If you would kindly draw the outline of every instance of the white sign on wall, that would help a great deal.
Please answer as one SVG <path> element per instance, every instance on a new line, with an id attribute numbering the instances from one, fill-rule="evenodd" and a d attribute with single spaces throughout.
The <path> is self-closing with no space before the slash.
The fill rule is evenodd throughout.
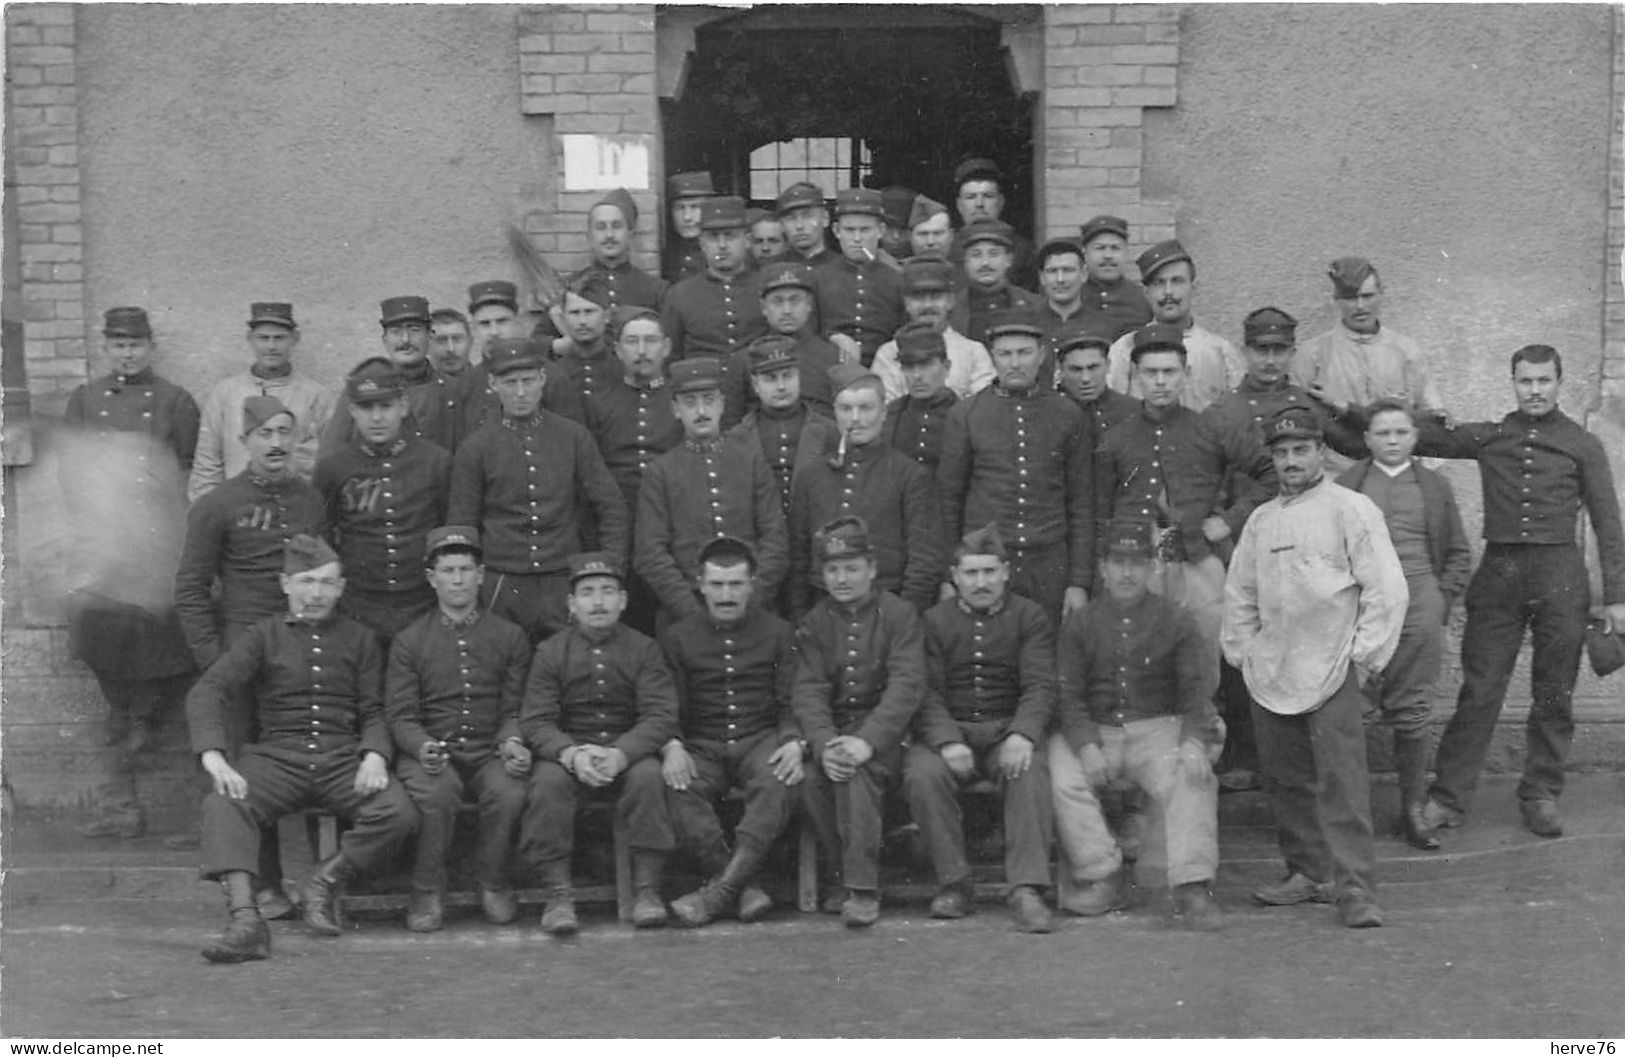
<path id="1" fill-rule="evenodd" d="M 648 190 L 650 186 L 650 137 L 642 135 L 610 136 L 587 134 L 563 134 L 561 138 L 564 152 L 564 189 L 568 191 L 608 190 L 621 187 L 631 190 Z"/>

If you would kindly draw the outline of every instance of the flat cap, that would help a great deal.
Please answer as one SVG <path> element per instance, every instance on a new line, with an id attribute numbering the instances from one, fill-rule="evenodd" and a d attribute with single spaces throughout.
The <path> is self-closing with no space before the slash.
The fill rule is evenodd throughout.
<path id="1" fill-rule="evenodd" d="M 109 337 L 151 338 L 153 332 L 146 311 L 141 307 L 126 306 L 107 309 L 104 315 L 103 335 Z"/>
<path id="2" fill-rule="evenodd" d="M 572 588 L 581 580 L 597 576 L 606 576 L 614 578 L 619 582 L 624 582 L 624 576 L 619 562 L 606 551 L 593 551 L 574 555 L 570 560 L 569 582 Z"/>
<path id="3" fill-rule="evenodd" d="M 1366 279 L 1375 273 L 1375 268 L 1368 259 L 1356 256 L 1347 256 L 1333 261 L 1328 270 L 1328 275 L 1333 285 L 1335 298 L 1351 298 L 1357 296 Z"/>
<path id="4" fill-rule="evenodd" d="M 1246 316 L 1243 325 L 1244 343 L 1249 346 L 1262 347 L 1272 345 L 1291 345 L 1295 343 L 1296 320 L 1284 311 L 1273 307 L 1265 307 L 1256 310 Z"/>
<path id="5" fill-rule="evenodd" d="M 716 193 L 710 171 L 689 171 L 675 174 L 668 179 L 668 192 L 671 199 L 680 199 L 714 196 Z"/>
<path id="6" fill-rule="evenodd" d="M 436 555 L 442 550 L 457 548 L 468 549 L 480 555 L 483 551 L 480 535 L 475 527 L 463 525 L 448 525 L 431 529 L 426 535 L 425 553 L 426 563 L 432 563 Z"/>
<path id="7" fill-rule="evenodd" d="M 798 182 L 783 190 L 776 198 L 774 204 L 774 212 L 781 216 L 793 210 L 808 207 L 824 207 L 826 203 L 822 189 L 810 182 Z"/>
<path id="8" fill-rule="evenodd" d="M 1109 215 L 1097 215 L 1084 222 L 1080 230 L 1080 245 L 1086 245 L 1093 239 L 1102 234 L 1113 234 L 1127 241 L 1128 236 L 1128 222 L 1122 218 Z"/>
<path id="9" fill-rule="evenodd" d="M 903 263 L 901 285 L 903 294 L 954 290 L 955 267 L 945 260 L 937 257 L 915 257 Z"/>
<path id="10" fill-rule="evenodd" d="M 515 283 L 502 280 L 489 280 L 472 284 L 468 289 L 469 311 L 472 312 L 487 304 L 503 304 L 517 311 L 518 303 L 518 293 Z"/>
<path id="11" fill-rule="evenodd" d="M 1111 555 L 1149 559 L 1154 555 L 1154 526 L 1151 522 L 1119 519 L 1110 523 L 1107 535 L 1107 554 Z"/>
<path id="12" fill-rule="evenodd" d="M 795 353 L 797 342 L 795 338 L 780 334 L 769 334 L 753 339 L 746 348 L 750 373 L 759 374 L 799 366 L 799 361 Z"/>
<path id="13" fill-rule="evenodd" d="M 405 380 L 392 362 L 384 357 L 371 357 L 356 366 L 345 379 L 345 393 L 351 404 L 358 405 L 392 400 L 403 395 L 406 390 Z"/>
<path id="14" fill-rule="evenodd" d="M 742 229 L 747 227 L 745 215 L 746 208 L 744 200 L 737 196 L 713 196 L 700 200 L 701 216 L 699 225 L 701 230 L 717 230 Z"/>
<path id="15" fill-rule="evenodd" d="M 681 393 L 699 392 L 721 388 L 722 366 L 720 360 L 714 357 L 689 357 L 670 365 L 670 379 L 669 388 L 674 396 Z"/>
<path id="16" fill-rule="evenodd" d="M 997 163 L 988 158 L 974 157 L 962 161 L 955 169 L 953 177 L 956 189 L 969 180 L 1002 180 L 1002 173 Z"/>
<path id="17" fill-rule="evenodd" d="M 326 541 L 316 536 L 300 533 L 287 540 L 284 546 L 283 573 L 291 575 L 316 569 L 339 561 L 339 557 Z"/>
<path id="18" fill-rule="evenodd" d="M 843 516 L 826 523 L 814 533 L 813 548 L 816 559 L 821 562 L 837 559 L 869 556 L 872 552 L 869 539 L 869 530 L 864 520 L 856 516 Z"/>
<path id="19" fill-rule="evenodd" d="M 293 307 L 290 303 L 270 302 L 255 302 L 250 305 L 249 317 L 247 324 L 250 328 L 263 324 L 277 325 L 291 330 L 298 329 L 293 314 Z"/>
<path id="20" fill-rule="evenodd" d="M 946 359 L 947 353 L 945 337 L 934 325 L 923 321 L 905 323 L 896 333 L 897 359 L 900 366 L 924 363 L 934 359 Z"/>
<path id="21" fill-rule="evenodd" d="M 793 287 L 810 291 L 814 290 L 813 274 L 812 268 L 804 263 L 791 261 L 776 261 L 763 266 L 761 270 L 761 290 L 764 295 L 771 290 Z"/>
<path id="22" fill-rule="evenodd" d="M 545 368 L 549 351 L 541 344 L 528 338 L 501 338 L 490 341 L 485 351 L 485 362 L 488 375 L 497 376 L 517 370 L 531 368 Z"/>
<path id="23" fill-rule="evenodd" d="M 1179 261 L 1192 262 L 1191 256 L 1176 238 L 1157 243 L 1142 253 L 1137 259 L 1137 265 L 1143 282 L 1149 282 L 1157 270 L 1165 266 Z"/>
<path id="24" fill-rule="evenodd" d="M 1022 334 L 1042 339 L 1044 332 L 1044 328 L 1038 313 L 1027 307 L 1014 306 L 990 312 L 984 332 L 985 338 L 990 342 L 997 337 L 1008 334 Z"/>
<path id="25" fill-rule="evenodd" d="M 916 196 L 912 203 L 907 222 L 907 226 L 911 229 L 934 218 L 939 215 L 946 215 L 948 211 L 947 207 L 925 195 L 921 194 Z"/>
<path id="26" fill-rule="evenodd" d="M 978 242 L 994 242 L 1013 249 L 1015 234 L 1013 227 L 1003 221 L 986 218 L 979 218 L 962 227 L 956 239 L 960 246 L 966 248 Z"/>
<path id="27" fill-rule="evenodd" d="M 381 302 L 381 310 L 380 324 L 386 327 L 396 323 L 416 321 L 428 325 L 431 320 L 430 306 L 426 298 L 419 296 L 400 296 L 386 299 Z"/>
<path id="28" fill-rule="evenodd" d="M 1268 445 L 1287 439 L 1323 439 L 1324 431 L 1319 415 L 1314 409 L 1301 405 L 1291 405 L 1281 409 L 1264 421 L 1263 428 L 1264 443 Z"/>
<path id="29" fill-rule="evenodd" d="M 287 415 L 291 421 L 296 421 L 296 415 L 276 397 L 261 394 L 248 397 L 244 400 L 242 410 L 243 426 L 242 435 L 246 436 L 277 415 Z"/>
<path id="30" fill-rule="evenodd" d="M 834 212 L 836 216 L 851 214 L 869 215 L 884 219 L 884 203 L 880 192 L 865 188 L 846 188 L 836 192 Z"/>

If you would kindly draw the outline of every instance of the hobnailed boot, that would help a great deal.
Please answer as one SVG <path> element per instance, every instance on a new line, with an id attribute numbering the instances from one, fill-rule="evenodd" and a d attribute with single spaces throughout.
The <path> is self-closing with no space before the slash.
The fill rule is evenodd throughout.
<path id="1" fill-rule="evenodd" d="M 247 873 L 233 872 L 222 876 L 221 883 L 231 915 L 227 928 L 202 948 L 202 956 L 210 962 L 228 964 L 267 959 L 270 953 L 270 931 L 254 905 L 252 878 Z"/>
<path id="2" fill-rule="evenodd" d="M 1413 847 L 1425 850 L 1438 850 L 1442 845 L 1435 826 L 1431 824 L 1423 810 L 1427 797 L 1426 762 L 1428 743 L 1425 731 L 1418 737 L 1407 737 L 1396 735 L 1394 743 L 1396 775 L 1401 797 L 1400 834 Z"/>
<path id="3" fill-rule="evenodd" d="M 353 866 L 340 851 L 320 864 L 304 884 L 302 894 L 304 921 L 314 933 L 325 936 L 338 936 L 342 932 L 337 903 L 343 884 L 356 874 Z"/>
<path id="4" fill-rule="evenodd" d="M 738 918 L 743 923 L 754 923 L 764 918 L 771 911 L 774 904 L 772 899 L 765 890 L 755 883 L 748 883 L 741 890 L 737 908 Z"/>
<path id="5" fill-rule="evenodd" d="M 438 890 L 422 890 L 414 889 L 410 894 L 405 926 L 411 931 L 423 933 L 440 930 L 443 926 L 444 915 L 442 901 L 442 893 Z"/>
<path id="6" fill-rule="evenodd" d="M 672 903 L 671 910 L 683 924 L 692 927 L 700 927 L 720 916 L 735 903 L 740 891 L 755 872 L 761 857 L 760 853 L 741 845 L 727 861 L 721 872 L 704 883 L 699 889 L 680 898 Z"/>
<path id="7" fill-rule="evenodd" d="M 662 927 L 668 922 L 668 912 L 660 893 L 660 884 L 666 856 L 664 852 L 634 849 L 631 853 L 631 869 L 635 895 L 632 911 L 632 919 L 634 926 L 641 929 Z"/>
<path id="8" fill-rule="evenodd" d="M 538 867 L 548 894 L 540 924 L 543 931 L 556 936 L 573 936 L 580 928 L 574 905 L 570 861 L 566 858 L 543 863 Z"/>

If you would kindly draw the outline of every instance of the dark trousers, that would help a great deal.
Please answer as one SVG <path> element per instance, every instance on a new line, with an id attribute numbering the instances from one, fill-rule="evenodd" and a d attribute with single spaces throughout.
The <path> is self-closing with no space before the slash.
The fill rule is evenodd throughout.
<path id="1" fill-rule="evenodd" d="M 162 721 L 166 713 L 172 715 L 183 708 L 185 696 L 195 676 L 190 674 L 138 679 L 115 679 L 93 669 L 100 689 L 109 706 L 109 733 L 121 735 L 121 740 L 112 747 L 112 757 L 108 772 L 95 794 L 102 810 L 119 811 L 136 809 L 140 806 L 135 777 L 144 765 L 143 758 L 158 751 L 154 730 Z M 147 748 L 142 752 L 132 751 L 127 740 L 131 728 L 137 725 L 148 727 Z"/>
<path id="2" fill-rule="evenodd" d="M 1351 669 L 1340 688 L 1315 711 L 1294 715 L 1279 715 L 1254 704 L 1253 718 L 1264 782 L 1274 809 L 1280 847 L 1289 870 L 1319 881 L 1331 881 L 1340 894 L 1351 889 L 1375 890 L 1375 861 L 1363 715 L 1363 696 Z"/>
<path id="3" fill-rule="evenodd" d="M 804 801 L 820 847 L 820 856 L 825 863 L 841 863 L 841 883 L 852 889 L 877 890 L 879 886 L 879 863 L 883 830 L 882 808 L 885 789 L 901 765 L 901 748 L 894 748 L 882 753 L 877 752 L 846 782 L 832 782 L 818 761 L 810 761 L 804 783 Z"/>
<path id="4" fill-rule="evenodd" d="M 341 598 L 340 607 L 345 614 L 374 631 L 383 647 L 387 649 L 394 636 L 435 606 L 436 598 L 425 583 L 423 592 L 367 592 L 348 587 Z"/>
<path id="5" fill-rule="evenodd" d="M 533 767 L 521 829 L 521 857 L 531 866 L 570 858 L 574 850 L 575 820 L 580 806 L 584 800 L 613 801 L 627 833 L 628 845 L 635 850 L 670 852 L 676 844 L 666 799 L 659 758 L 650 756 L 636 761 L 610 785 L 594 789 L 580 782 L 555 761 L 537 761 Z"/>
<path id="6" fill-rule="evenodd" d="M 965 848 L 962 810 L 958 797 L 959 783 L 937 751 L 917 742 L 908 751 L 904 762 L 903 787 L 913 820 L 918 824 L 929 850 L 939 885 L 961 883 L 971 875 Z M 1050 850 L 1054 836 L 1053 802 L 1047 753 L 1041 745 L 1035 748 L 1030 768 L 1018 778 L 1001 781 L 1005 850 L 1004 872 L 1007 884 L 1046 887 L 1050 884 Z M 995 778 L 998 743 L 982 746 L 970 741 L 981 776 Z"/>
<path id="7" fill-rule="evenodd" d="M 1047 545 L 1009 548 L 1011 570 L 1010 589 L 1039 603 L 1057 628 L 1060 624 L 1065 592 L 1068 586 L 1069 549 L 1065 539 Z"/>
<path id="8" fill-rule="evenodd" d="M 1442 667 L 1445 635 L 1445 603 L 1435 575 L 1429 572 L 1407 578 L 1409 600 L 1399 644 L 1379 683 L 1367 689 L 1380 711 L 1382 722 L 1392 728 L 1396 739 L 1425 738 L 1431 716 L 1430 695 Z"/>
<path id="9" fill-rule="evenodd" d="M 353 790 L 358 763 L 354 750 L 316 754 L 256 745 L 244 746 L 235 767 L 249 785 L 246 797 L 240 801 L 212 792 L 203 800 L 202 875 L 211 878 L 233 871 L 258 872 L 261 829 L 295 810 L 313 806 L 327 809 L 350 826 L 340 839 L 340 852 L 359 872 L 366 873 L 386 864 L 417 827 L 417 813 L 399 782 L 393 782 L 378 792 L 363 797 Z"/>
<path id="10" fill-rule="evenodd" d="M 1526 727 L 1526 759 L 1517 794 L 1521 800 L 1558 798 L 1564 786 L 1563 766 L 1573 734 L 1572 694 L 1578 672 L 1590 602 L 1588 581 L 1582 553 L 1574 546 L 1490 544 L 1466 592 L 1467 619 L 1461 649 L 1463 678 L 1456 709 L 1440 739 L 1431 795 L 1448 808 L 1465 810 L 1474 792 L 1526 630 L 1532 635 L 1531 707 Z"/>
<path id="11" fill-rule="evenodd" d="M 568 624 L 567 598 L 569 582 L 567 573 L 547 574 L 527 574 L 489 571 L 480 592 L 480 600 L 485 609 L 514 623 L 526 632 L 533 644 L 539 643 Z"/>
<path id="12" fill-rule="evenodd" d="M 678 843 L 698 856 L 705 869 L 715 872 L 727 863 L 726 839 L 714 804 L 736 784 L 744 789 L 745 807 L 735 831 L 736 843 L 764 853 L 787 827 L 793 809 L 792 790 L 775 777 L 768 759 L 780 746 L 776 727 L 732 743 L 690 738 L 685 743 L 697 774 L 687 790 L 667 789 L 667 799 Z"/>
<path id="13" fill-rule="evenodd" d="M 476 882 L 487 889 L 502 890 L 511 886 L 509 866 L 511 848 L 515 846 L 527 796 L 527 779 L 508 775 L 498 752 L 460 753 L 453 751 L 445 768 L 431 776 L 415 758 L 401 757 L 396 764 L 398 778 L 418 810 L 420 818 L 412 880 L 413 888 L 424 891 L 444 891 L 447 881 L 446 859 L 452 843 L 457 815 L 467 788 L 473 792 L 479 810 L 474 860 Z"/>

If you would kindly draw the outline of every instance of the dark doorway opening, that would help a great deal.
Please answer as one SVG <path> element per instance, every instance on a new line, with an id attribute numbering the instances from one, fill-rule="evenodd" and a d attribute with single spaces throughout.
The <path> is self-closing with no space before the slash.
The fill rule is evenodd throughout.
<path id="1" fill-rule="evenodd" d="M 953 206 L 952 169 L 967 156 L 992 158 L 1005 174 L 1005 219 L 1023 231 L 1032 228 L 1032 100 L 1014 90 L 1001 37 L 1002 21 L 952 6 L 873 5 L 776 5 L 715 19 L 698 27 L 679 99 L 662 100 L 667 172 L 708 168 L 722 192 L 740 194 L 756 204 L 770 204 L 772 180 L 764 177 L 764 166 L 782 167 L 786 183 L 809 157 L 814 163 L 813 179 L 830 195 L 857 182 L 877 189 L 897 183 Z"/>

